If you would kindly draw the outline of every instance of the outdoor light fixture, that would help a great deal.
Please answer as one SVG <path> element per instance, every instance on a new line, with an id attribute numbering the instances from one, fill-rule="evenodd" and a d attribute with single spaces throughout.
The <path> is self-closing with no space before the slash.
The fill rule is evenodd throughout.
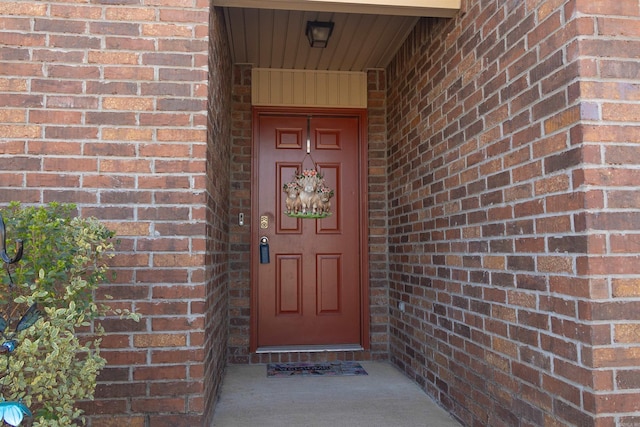
<path id="1" fill-rule="evenodd" d="M 326 48 L 330 37 L 333 31 L 334 23 L 332 22 L 308 21 L 306 29 L 306 35 L 309 41 L 311 47 Z"/>

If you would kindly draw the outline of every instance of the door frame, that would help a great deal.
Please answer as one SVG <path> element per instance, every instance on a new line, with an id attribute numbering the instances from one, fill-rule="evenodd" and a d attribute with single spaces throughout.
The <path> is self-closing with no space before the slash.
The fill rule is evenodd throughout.
<path id="1" fill-rule="evenodd" d="M 251 149 L 252 160 L 251 183 L 251 201 L 250 280 L 251 284 L 250 303 L 250 353 L 255 353 L 258 347 L 258 301 L 257 294 L 258 278 L 256 272 L 259 262 L 258 240 L 260 236 L 257 187 L 259 176 L 259 160 L 256 147 L 259 130 L 258 115 L 267 114 L 356 117 L 359 125 L 358 156 L 358 164 L 359 210 L 358 214 L 360 262 L 359 268 L 360 278 L 360 344 L 365 351 L 370 350 L 370 307 L 368 225 L 368 169 L 367 110 L 352 108 L 319 108 L 297 107 L 275 107 L 253 106 L 252 111 L 252 134 Z"/>

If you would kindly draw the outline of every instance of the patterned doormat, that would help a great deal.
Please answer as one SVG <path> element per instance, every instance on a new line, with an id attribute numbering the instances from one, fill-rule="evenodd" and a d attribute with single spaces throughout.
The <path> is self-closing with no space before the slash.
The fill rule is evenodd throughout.
<path id="1" fill-rule="evenodd" d="M 311 376 L 345 376 L 368 375 L 365 369 L 358 362 L 346 362 L 337 361 L 333 362 L 309 363 L 272 363 L 267 365 L 267 377 L 273 377 Z"/>

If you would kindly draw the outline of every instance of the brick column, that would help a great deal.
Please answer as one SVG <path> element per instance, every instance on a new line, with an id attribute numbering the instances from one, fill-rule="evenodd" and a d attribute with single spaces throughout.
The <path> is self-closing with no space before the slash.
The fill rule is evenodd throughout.
<path id="1" fill-rule="evenodd" d="M 205 421 L 202 426 L 210 425 L 226 366 L 229 329 L 229 228 L 234 218 L 229 216 L 230 192 L 231 136 L 232 65 L 223 15 L 219 9 L 213 9 L 210 15 L 209 38 L 209 105 L 207 151 L 207 192 L 208 196 L 206 220 L 207 228 L 207 255 L 205 261 L 206 298 L 205 307 L 206 312 L 204 373 Z"/>
<path id="2" fill-rule="evenodd" d="M 94 0 L 86 2 L 18 0 L 0 2 L 2 25 L 0 31 L 0 161 L 0 200 L 39 204 L 52 201 L 77 203 L 80 215 L 95 215 L 117 232 L 120 243 L 112 265 L 117 277 L 98 294 L 112 294 L 111 306 L 135 310 L 143 316 L 139 323 L 106 318 L 102 354 L 109 362 L 99 380 L 95 402 L 84 407 L 95 416 L 91 425 L 200 425 L 205 407 L 203 378 L 206 370 L 220 370 L 214 356 L 205 362 L 205 316 L 226 267 L 225 257 L 215 259 L 215 254 L 225 250 L 223 243 L 211 244 L 210 239 L 224 243 L 227 220 L 224 189 L 216 191 L 217 177 L 207 173 L 208 165 L 225 165 L 213 156 L 225 156 L 214 144 L 207 145 L 207 130 L 209 3 L 205 0 Z M 210 210 L 210 201 L 219 202 Z M 209 321 L 208 330 L 217 330 Z M 212 394 L 216 386 L 207 385 Z"/>
<path id="3" fill-rule="evenodd" d="M 555 327 L 571 338 L 588 334 L 588 346 L 582 348 L 577 358 L 587 366 L 580 370 L 572 362 L 561 366 L 563 381 L 584 381 L 587 385 L 581 395 L 585 410 L 595 415 L 595 425 L 599 427 L 640 425 L 640 288 L 640 191 L 638 185 L 640 173 L 640 67 L 640 2 L 575 2 L 575 13 L 579 18 L 582 39 L 571 46 L 570 54 L 580 61 L 581 79 L 574 95 L 581 97 L 580 114 L 583 125 L 573 133 L 574 140 L 582 142 L 581 157 L 585 168 L 574 176 L 574 185 L 579 185 L 584 191 L 584 215 L 574 219 L 589 235 L 580 243 L 589 250 L 576 260 L 576 267 L 584 282 L 564 281 L 560 289 L 574 294 L 581 299 L 577 307 L 578 324 L 587 324 L 589 329 L 578 328 L 569 321 L 562 325 L 557 322 Z M 573 237 L 569 236 L 556 242 L 554 250 L 565 251 L 575 245 Z"/>
<path id="4" fill-rule="evenodd" d="M 390 291 L 391 295 L 391 358 L 411 377 L 466 425 L 500 425 L 623 426 L 639 424 L 640 357 L 638 283 L 638 158 L 639 85 L 638 72 L 640 5 L 637 1 L 466 1 L 461 12 L 454 20 L 422 19 L 387 69 L 389 146 L 388 154 Z M 404 312 L 396 307 L 404 301 Z"/>
<path id="5" fill-rule="evenodd" d="M 387 164 L 386 87 L 386 74 L 384 70 L 368 70 L 367 75 L 368 99 L 367 113 L 368 117 L 368 153 L 369 249 L 370 323 L 371 332 L 370 337 L 372 359 L 387 359 L 389 348 L 389 302 L 387 216 L 388 211 L 386 170 Z"/>
<path id="6" fill-rule="evenodd" d="M 230 211 L 232 219 L 230 242 L 230 276 L 229 289 L 230 301 L 229 314 L 230 318 L 229 331 L 229 363 L 249 363 L 250 303 L 250 238 L 252 219 L 251 215 L 252 125 L 251 92 L 251 66 L 245 65 L 235 65 L 233 76 L 233 111 L 232 134 L 231 177 L 232 182 Z M 244 225 L 240 226 L 237 221 L 238 213 L 243 213 L 245 217 Z"/>

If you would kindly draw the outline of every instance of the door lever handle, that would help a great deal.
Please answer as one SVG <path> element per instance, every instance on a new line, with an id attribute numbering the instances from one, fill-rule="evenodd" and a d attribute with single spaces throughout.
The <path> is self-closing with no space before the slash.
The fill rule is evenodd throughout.
<path id="1" fill-rule="evenodd" d="M 264 236 L 260 237 L 259 250 L 260 263 L 262 264 L 266 264 L 270 263 L 270 259 L 268 237 Z"/>

